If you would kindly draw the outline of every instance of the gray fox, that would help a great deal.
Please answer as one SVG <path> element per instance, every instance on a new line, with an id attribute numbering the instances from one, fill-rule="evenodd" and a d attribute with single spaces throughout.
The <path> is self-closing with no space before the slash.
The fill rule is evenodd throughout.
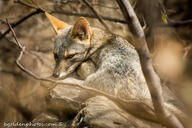
<path id="1" fill-rule="evenodd" d="M 54 48 L 53 52 L 56 64 L 53 73 L 54 77 L 64 78 L 74 72 L 79 76 L 78 79 L 83 79 L 83 86 L 91 87 L 106 93 L 117 97 L 121 99 L 139 101 L 145 102 L 151 106 L 151 96 L 149 91 L 143 74 L 141 68 L 139 57 L 135 49 L 128 41 L 117 35 L 112 34 L 98 28 L 91 27 L 86 19 L 82 17 L 79 18 L 73 26 L 65 23 L 47 13 L 45 13 L 47 17 L 51 23 L 57 35 L 54 42 Z M 176 114 L 180 119 L 186 119 L 182 112 L 173 106 L 169 103 L 165 103 L 166 107 L 172 112 Z M 130 107 L 130 110 L 136 112 L 140 116 L 148 119 L 153 120 L 154 116 L 152 116 L 150 111 L 146 113 L 134 110 L 138 108 Z M 142 107 L 136 106 L 143 111 L 147 108 L 140 106 Z M 115 101 L 122 105 L 119 101 Z M 125 105 L 126 109 L 129 106 Z"/>
<path id="2" fill-rule="evenodd" d="M 119 36 L 108 33 L 103 30 L 97 28 L 91 27 L 86 19 L 82 17 L 79 18 L 73 26 L 67 24 L 54 17 L 47 13 L 46 15 L 51 23 L 57 35 L 54 42 L 54 50 L 53 52 L 56 63 L 54 71 L 52 76 L 58 77 L 62 77 L 62 74 L 66 73 L 72 66 L 76 65 L 75 68 L 77 68 L 77 73 L 81 74 L 80 69 L 86 71 L 87 67 L 82 63 L 90 62 L 86 65 L 91 65 L 94 69 L 92 72 L 88 71 L 87 76 L 84 76 L 84 86 L 92 87 L 113 95 L 126 99 L 150 99 L 150 94 L 145 80 L 142 72 L 138 55 L 135 49 L 131 44 L 121 37 Z M 81 68 L 85 66 L 85 69 Z"/>

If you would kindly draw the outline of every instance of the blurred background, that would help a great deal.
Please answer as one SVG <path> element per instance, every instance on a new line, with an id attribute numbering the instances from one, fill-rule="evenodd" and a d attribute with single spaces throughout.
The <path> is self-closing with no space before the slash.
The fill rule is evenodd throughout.
<path id="1" fill-rule="evenodd" d="M 5 19 L 8 18 L 10 24 L 14 26 L 19 21 L 28 15 L 40 9 L 50 12 L 52 15 L 70 24 L 73 24 L 79 16 L 84 16 L 89 22 L 91 26 L 100 28 L 106 30 L 106 28 L 97 18 L 87 5 L 80 0 L 0 0 L 0 126 L 2 127 L 3 122 L 9 122 L 26 121 L 26 118 L 23 117 L 23 113 L 32 114 L 32 118 L 47 110 L 46 109 L 46 97 L 52 85 L 47 83 L 43 83 L 40 81 L 33 78 L 22 71 L 16 66 L 15 61 L 19 54 L 19 50 L 11 33 L 4 34 L 9 29 Z M 148 2 L 141 0 L 130 0 L 145 31 L 154 66 L 156 71 L 162 80 L 162 85 L 172 91 L 173 93 L 183 105 L 185 110 L 190 115 L 192 112 L 192 86 L 192 24 L 192 0 L 163 0 L 160 6 L 159 3 Z M 24 21 L 15 26 L 14 30 L 20 42 L 31 52 L 24 54 L 21 63 L 28 69 L 29 69 L 39 76 L 47 77 L 51 75 L 55 64 L 52 53 L 53 47 L 53 41 L 55 34 L 50 24 L 43 13 L 40 12 L 24 19 Z M 110 31 L 123 37 L 133 44 L 134 40 L 132 34 L 130 33 L 123 16 L 115 0 L 87 0 L 91 5 L 103 19 Z M 23 112 L 18 106 L 26 108 L 26 112 Z M 108 18 L 110 20 L 104 20 Z"/>

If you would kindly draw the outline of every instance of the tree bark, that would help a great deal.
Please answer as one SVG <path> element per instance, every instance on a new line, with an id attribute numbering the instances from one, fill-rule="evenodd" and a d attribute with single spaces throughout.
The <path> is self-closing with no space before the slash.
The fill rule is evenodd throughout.
<path id="1" fill-rule="evenodd" d="M 164 104 L 164 100 L 162 94 L 162 90 L 160 80 L 157 74 L 155 72 L 152 63 L 149 50 L 146 41 L 144 32 L 134 11 L 129 1 L 130 0 L 117 0 L 117 2 L 126 20 L 128 25 L 129 25 L 130 29 L 134 36 L 135 36 L 136 40 L 135 46 L 140 58 L 140 59 L 142 70 L 144 74 L 149 90 L 150 91 L 153 104 L 157 118 L 161 121 L 161 123 L 168 127 L 177 128 L 183 128 L 183 126 L 180 122 L 176 117 L 176 116 L 172 114 L 165 108 Z"/>

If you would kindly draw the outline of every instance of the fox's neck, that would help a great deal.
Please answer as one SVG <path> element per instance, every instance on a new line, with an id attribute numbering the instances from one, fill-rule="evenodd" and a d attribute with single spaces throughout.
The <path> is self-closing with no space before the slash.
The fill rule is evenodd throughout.
<path id="1" fill-rule="evenodd" d="M 92 28 L 93 32 L 92 38 L 91 39 L 91 43 L 88 55 L 88 59 L 91 59 L 97 66 L 100 61 L 99 60 L 101 59 L 99 53 L 100 55 L 100 51 L 107 45 L 111 45 L 108 43 L 112 42 L 110 40 L 115 36 L 102 30 L 97 28 Z"/>
<path id="2" fill-rule="evenodd" d="M 94 48 L 99 48 L 106 44 L 108 39 L 112 38 L 112 34 L 106 32 L 100 29 L 96 28 L 92 28 L 93 33 L 91 39 L 91 47 Z"/>

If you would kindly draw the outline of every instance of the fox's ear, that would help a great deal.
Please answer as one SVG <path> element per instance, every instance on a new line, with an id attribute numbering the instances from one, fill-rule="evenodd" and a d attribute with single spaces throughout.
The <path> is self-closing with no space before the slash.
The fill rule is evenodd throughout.
<path id="1" fill-rule="evenodd" d="M 85 18 L 81 17 L 76 21 L 76 22 L 74 26 L 73 27 L 71 37 L 74 38 L 79 38 L 81 40 L 86 40 L 91 38 L 92 33 L 91 28 L 88 22 Z"/>
<path id="2" fill-rule="evenodd" d="M 52 25 L 57 35 L 58 33 L 59 35 L 59 30 L 63 29 L 68 26 L 68 24 L 51 15 L 49 13 L 45 12 L 45 14 L 48 19 Z"/>

